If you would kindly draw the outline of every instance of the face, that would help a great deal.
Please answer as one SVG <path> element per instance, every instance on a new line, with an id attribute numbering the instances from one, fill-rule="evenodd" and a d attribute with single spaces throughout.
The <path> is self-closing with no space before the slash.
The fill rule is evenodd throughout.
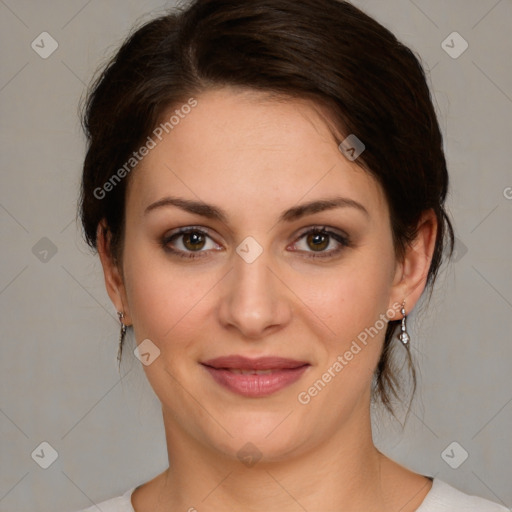
<path id="1" fill-rule="evenodd" d="M 349 429 L 357 429 L 367 421 L 372 377 L 381 352 L 386 322 L 396 312 L 403 297 L 399 288 L 401 267 L 395 260 L 387 203 L 376 180 L 342 155 L 317 106 L 305 100 L 275 101 L 256 93 L 225 88 L 198 95 L 196 107 L 144 158 L 130 178 L 126 201 L 126 224 L 121 295 L 129 324 L 133 324 L 136 341 L 150 340 L 151 363 L 143 368 L 162 405 L 168 434 L 172 439 L 187 439 L 233 458 L 248 441 L 257 447 L 268 461 L 301 454 Z M 260 368 L 259 374 L 240 372 L 245 368 Z"/>

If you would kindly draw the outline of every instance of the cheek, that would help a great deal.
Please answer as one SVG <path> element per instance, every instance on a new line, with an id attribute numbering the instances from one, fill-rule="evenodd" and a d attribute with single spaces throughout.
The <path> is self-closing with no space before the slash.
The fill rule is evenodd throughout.
<path id="1" fill-rule="evenodd" d="M 163 351 L 171 350 L 176 351 L 184 350 L 194 338 L 199 326 L 203 325 L 199 317 L 207 318 L 213 295 L 207 292 L 214 288 L 219 276 L 213 272 L 199 272 L 193 269 L 187 271 L 168 260 L 165 254 L 161 253 L 159 248 L 150 247 L 146 248 L 133 249 L 125 260 L 125 280 L 127 297 L 137 342 L 149 338 Z M 131 246 L 127 242 L 126 249 Z"/>
<path id="2" fill-rule="evenodd" d="M 173 278 L 173 276 L 166 267 L 156 247 L 151 250 L 142 243 L 133 243 L 136 235 L 127 236 L 125 244 L 124 270 L 126 293 L 137 340 L 148 338 L 158 340 L 166 331 L 170 329 L 179 313 L 180 306 L 184 303 L 184 296 L 186 292 Z"/>
<path id="3" fill-rule="evenodd" d="M 203 297 L 211 286 L 206 276 L 184 276 L 182 272 L 155 253 L 141 251 L 131 251 L 129 258 L 125 259 L 126 292 L 133 324 L 135 338 L 138 344 L 147 338 L 159 348 L 159 356 L 152 362 L 143 368 L 150 383 L 160 400 L 173 408 L 183 408 L 183 403 L 188 403 L 189 399 L 179 384 L 181 371 L 194 368 L 197 350 L 194 341 L 198 339 L 197 334 L 203 323 L 200 319 L 205 317 L 205 308 L 209 308 L 208 297 Z"/>
<path id="4" fill-rule="evenodd" d="M 338 281 L 326 286 L 326 293 L 309 297 L 319 311 L 324 311 L 323 322 L 336 334 L 321 338 L 324 350 L 317 369 L 302 389 L 302 399 L 311 401 L 310 405 L 315 413 L 329 416 L 335 424 L 341 417 L 347 417 L 358 403 L 360 398 L 368 393 L 381 353 L 387 325 L 387 316 L 390 285 L 389 274 L 383 266 L 360 259 L 358 265 L 339 273 Z"/>
<path id="5" fill-rule="evenodd" d="M 126 289 L 128 302 L 137 340 L 141 337 L 159 338 L 157 333 L 163 329 L 163 324 L 166 316 L 171 323 L 175 308 L 168 308 L 173 301 L 173 295 L 178 291 L 166 282 L 166 276 L 148 262 L 143 265 L 138 263 L 136 256 L 131 256 L 125 267 Z"/>
<path id="6" fill-rule="evenodd" d="M 393 252 L 373 251 L 368 249 L 363 251 L 340 271 L 335 282 L 326 283 L 327 293 L 317 295 L 318 310 L 325 312 L 324 321 L 336 335 L 324 338 L 326 357 L 318 371 L 326 378 L 321 377 L 322 381 L 331 379 L 324 372 L 330 371 L 336 375 L 330 396 L 335 397 L 339 393 L 357 395 L 366 389 L 373 376 L 374 371 L 380 357 L 388 319 L 387 315 L 392 281 L 390 269 L 394 267 Z"/>
<path id="7" fill-rule="evenodd" d="M 337 271 L 335 276 L 329 275 L 318 288 L 316 292 L 311 292 L 311 285 L 305 282 L 304 287 L 305 293 L 308 293 L 310 304 L 314 304 L 315 311 L 320 312 L 325 321 L 340 338 L 345 340 L 358 334 L 361 330 L 374 324 L 381 314 L 385 314 L 388 308 L 392 282 L 390 269 L 393 263 L 390 256 L 387 261 L 377 252 L 361 251 L 348 262 Z"/>

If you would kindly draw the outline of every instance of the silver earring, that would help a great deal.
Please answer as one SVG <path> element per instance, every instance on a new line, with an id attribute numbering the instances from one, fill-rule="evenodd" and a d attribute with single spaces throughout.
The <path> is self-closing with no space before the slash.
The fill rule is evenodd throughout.
<path id="1" fill-rule="evenodd" d="M 119 343 L 118 354 L 117 358 L 120 363 L 122 353 L 122 349 L 124 340 L 126 333 L 127 327 L 124 323 L 123 321 L 124 317 L 125 316 L 123 312 L 117 312 L 118 317 L 121 325 L 120 330 Z"/>
<path id="2" fill-rule="evenodd" d="M 410 337 L 406 329 L 406 318 L 405 303 L 405 299 L 402 304 L 401 310 L 402 318 L 401 327 L 401 331 L 397 336 L 398 338 L 403 344 L 404 345 L 408 347 L 409 341 L 410 341 Z"/>

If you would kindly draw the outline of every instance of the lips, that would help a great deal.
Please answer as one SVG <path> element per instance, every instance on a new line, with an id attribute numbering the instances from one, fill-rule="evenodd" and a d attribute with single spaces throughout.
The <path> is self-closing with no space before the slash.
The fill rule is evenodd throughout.
<path id="1" fill-rule="evenodd" d="M 293 369 L 309 364 L 305 361 L 300 361 L 278 357 L 264 357 L 252 359 L 237 355 L 221 357 L 205 361 L 201 364 L 218 369 L 252 370 L 260 370 L 264 371 L 268 370 L 285 369 Z"/>
<path id="2" fill-rule="evenodd" d="M 311 364 L 301 361 L 278 357 L 264 357 L 252 359 L 236 355 L 207 360 L 201 363 L 217 383 L 234 393 L 252 398 L 268 396 L 290 385 L 298 380 Z"/>

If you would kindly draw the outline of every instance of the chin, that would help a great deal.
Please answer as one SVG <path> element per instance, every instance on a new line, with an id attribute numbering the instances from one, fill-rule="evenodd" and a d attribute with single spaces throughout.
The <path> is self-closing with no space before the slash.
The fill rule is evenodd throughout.
<path id="1" fill-rule="evenodd" d="M 215 446 L 215 440 L 210 440 L 217 451 L 222 453 L 228 458 L 240 462 L 250 468 L 257 463 L 260 467 L 264 464 L 270 464 L 284 461 L 300 454 L 302 450 L 298 448 L 304 446 L 304 439 L 296 439 L 285 432 L 284 435 L 279 435 L 267 437 L 267 434 L 262 432 L 256 432 L 231 439 L 227 442 Z"/>
<path id="2" fill-rule="evenodd" d="M 206 433 L 205 442 L 230 458 L 236 458 L 243 462 L 244 457 L 256 459 L 261 463 L 268 463 L 281 461 L 298 454 L 306 449 L 313 437 L 304 424 L 306 423 L 296 412 L 288 416 L 293 409 L 290 407 L 279 412 L 262 412 L 238 410 L 233 415 L 227 414 L 223 415 L 223 421 L 232 437 L 228 435 L 223 431 L 220 437 L 218 429 L 213 437 Z"/>

